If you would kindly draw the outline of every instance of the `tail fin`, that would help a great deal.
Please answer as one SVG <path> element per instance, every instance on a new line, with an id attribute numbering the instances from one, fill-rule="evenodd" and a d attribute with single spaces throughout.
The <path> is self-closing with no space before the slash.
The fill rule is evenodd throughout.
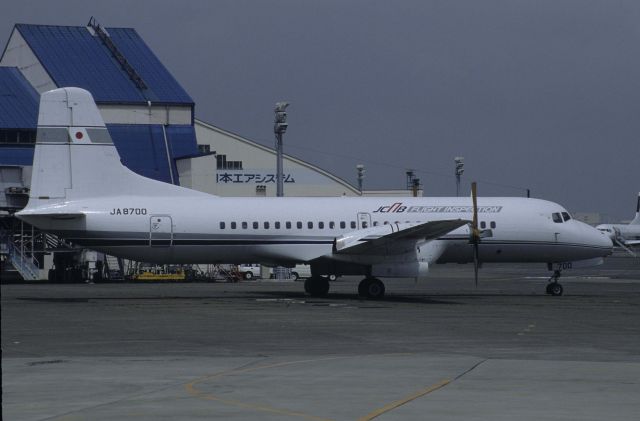
<path id="1" fill-rule="evenodd" d="M 37 137 L 34 157 L 31 188 L 29 202 L 26 209 L 30 209 L 83 198 L 130 195 L 147 196 L 172 196 L 197 195 L 199 192 L 149 179 L 135 173 L 123 166 L 118 153 L 91 94 L 87 91 L 79 88 L 69 87 L 54 90 L 43 93 L 40 100 Z"/>
<path id="2" fill-rule="evenodd" d="M 630 223 L 630 225 L 640 225 L 640 193 L 639 191 L 638 196 L 636 210 L 635 217 Z"/>

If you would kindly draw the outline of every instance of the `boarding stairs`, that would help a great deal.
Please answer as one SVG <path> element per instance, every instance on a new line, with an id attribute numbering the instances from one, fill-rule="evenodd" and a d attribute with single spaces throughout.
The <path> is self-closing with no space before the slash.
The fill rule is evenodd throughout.
<path id="1" fill-rule="evenodd" d="M 241 275 L 238 269 L 237 265 L 215 265 L 216 278 L 220 277 L 230 282 L 237 282 L 241 279 Z"/>
<path id="2" fill-rule="evenodd" d="M 40 269 L 40 263 L 36 256 L 37 250 L 42 249 L 41 243 L 36 231 L 33 227 L 29 226 L 25 229 L 24 224 L 21 224 L 21 231 L 17 232 L 11 229 L 3 222 L 0 228 L 0 241 L 3 251 L 8 258 L 8 262 L 17 270 L 24 280 L 38 280 L 41 278 Z"/>
<path id="3" fill-rule="evenodd" d="M 119 281 L 124 280 L 123 271 L 124 263 L 122 259 L 114 256 L 105 254 L 105 261 L 107 273 L 110 280 L 115 280 Z"/>

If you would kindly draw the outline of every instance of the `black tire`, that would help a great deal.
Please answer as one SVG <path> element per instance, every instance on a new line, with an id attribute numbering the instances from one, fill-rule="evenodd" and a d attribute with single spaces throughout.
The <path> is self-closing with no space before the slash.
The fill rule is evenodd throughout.
<path id="1" fill-rule="evenodd" d="M 335 281 L 337 279 L 337 275 L 333 274 L 329 274 L 328 277 L 329 281 Z"/>
<path id="2" fill-rule="evenodd" d="M 368 284 L 367 291 L 367 298 L 374 300 L 380 299 L 384 297 L 385 291 L 385 286 L 380 280 L 376 279 L 372 279 L 372 281 Z"/>
<path id="3" fill-rule="evenodd" d="M 370 280 L 369 278 L 365 278 L 359 283 L 358 288 L 358 295 L 362 298 L 367 298 L 367 293 L 366 293 Z"/>
<path id="4" fill-rule="evenodd" d="M 557 283 L 552 283 L 551 285 L 550 292 L 552 296 L 562 296 L 563 292 L 563 288 L 561 284 Z"/>
<path id="5" fill-rule="evenodd" d="M 305 292 L 314 297 L 319 297 L 326 296 L 330 288 L 328 280 L 325 278 L 312 278 L 305 279 L 304 288 L 305 286 Z"/>
<path id="6" fill-rule="evenodd" d="M 253 277 L 253 273 L 249 271 L 248 272 L 244 272 L 243 277 L 246 280 L 251 280 Z"/>
<path id="7" fill-rule="evenodd" d="M 383 298 L 385 293 L 385 286 L 379 279 L 375 278 L 366 278 L 359 283 L 358 290 L 359 296 L 363 298 L 375 300 Z"/>
<path id="8" fill-rule="evenodd" d="M 299 274 L 296 272 L 291 272 L 291 279 L 294 279 L 292 280 L 297 281 L 299 278 Z"/>

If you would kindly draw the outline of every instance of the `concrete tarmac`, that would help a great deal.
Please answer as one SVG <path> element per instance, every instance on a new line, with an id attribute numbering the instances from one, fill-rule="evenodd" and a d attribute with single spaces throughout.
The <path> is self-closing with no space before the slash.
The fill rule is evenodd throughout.
<path id="1" fill-rule="evenodd" d="M 469 266 L 448 265 L 435 267 L 428 281 L 386 280 L 387 299 L 367 302 L 356 297 L 358 278 L 342 278 L 333 283 L 328 297 L 321 299 L 305 297 L 301 281 L 256 281 L 239 283 L 30 285 L 2 285 L 2 375 L 4 420 L 202 420 L 207 419 L 244 420 L 569 420 L 632 420 L 640 415 L 640 260 L 616 255 L 602 266 L 566 273 L 563 277 L 564 297 L 548 297 L 544 292 L 548 271 L 539 265 L 485 265 L 478 288 L 473 287 L 473 269 Z"/>

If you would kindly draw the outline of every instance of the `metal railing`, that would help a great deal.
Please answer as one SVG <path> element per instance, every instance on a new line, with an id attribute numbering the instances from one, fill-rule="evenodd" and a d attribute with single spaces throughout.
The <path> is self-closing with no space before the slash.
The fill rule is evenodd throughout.
<path id="1" fill-rule="evenodd" d="M 26 280 L 40 280 L 40 275 L 39 262 L 35 256 L 24 251 L 24 246 L 20 247 L 8 240 L 9 256 L 9 260 L 14 267 L 21 275 Z"/>

